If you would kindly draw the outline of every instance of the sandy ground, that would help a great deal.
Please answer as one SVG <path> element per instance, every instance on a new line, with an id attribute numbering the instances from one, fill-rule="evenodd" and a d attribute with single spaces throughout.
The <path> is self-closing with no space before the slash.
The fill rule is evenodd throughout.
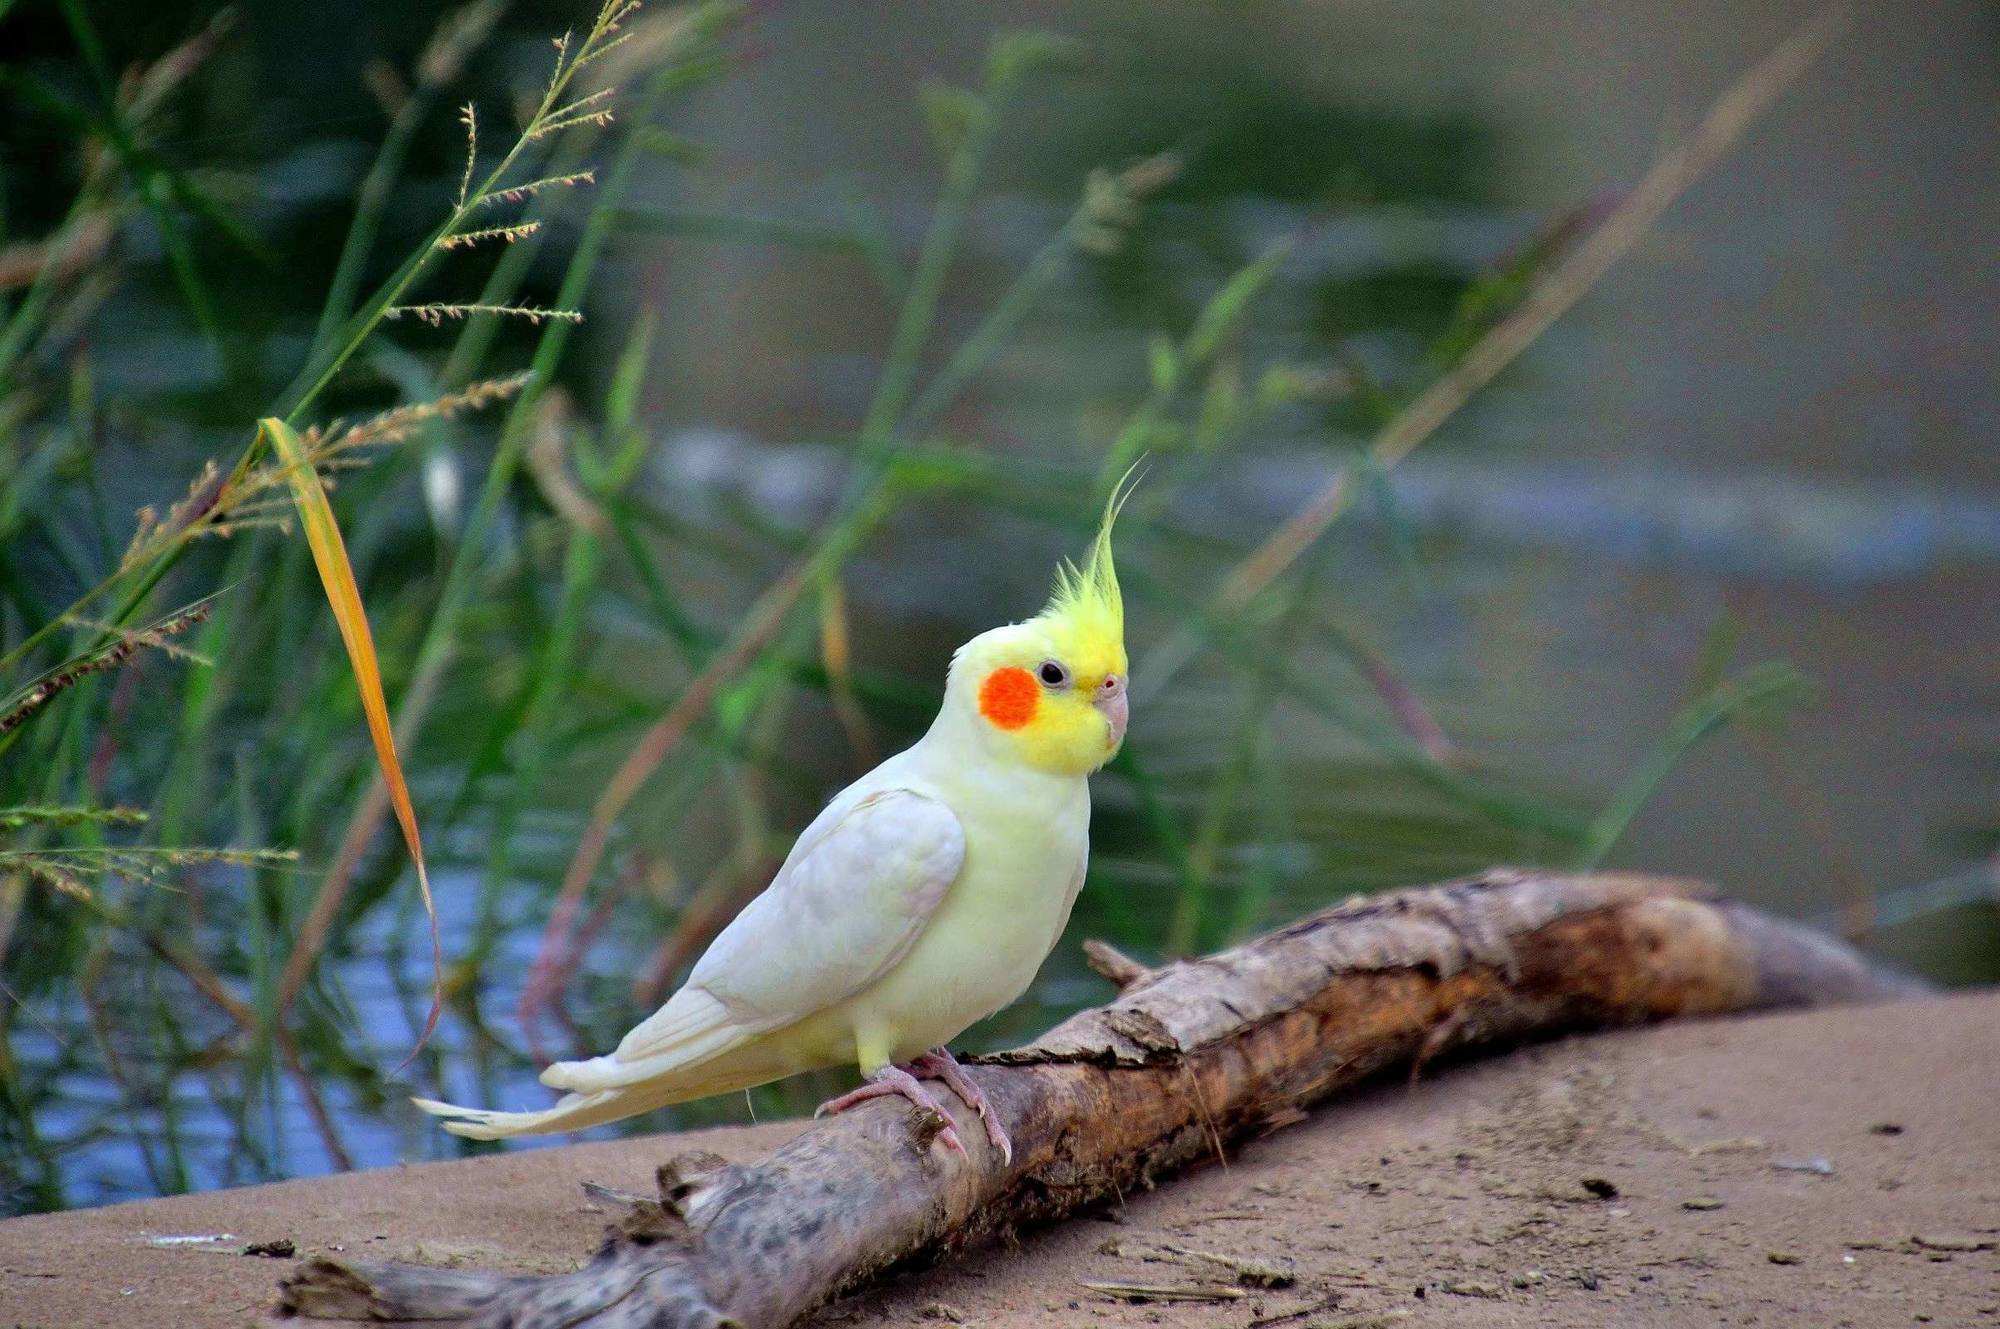
<path id="1" fill-rule="evenodd" d="M 1163 1324 L 1219 1329 L 1426 1326 L 2000 1325 L 2000 992 L 1904 1004 L 1678 1025 L 1551 1044 L 1377 1090 L 1246 1147 L 1230 1159 L 1122 1204 L 938 1271 L 911 1274 L 827 1310 L 819 1325 L 1113 1326 Z M 560 1269 L 589 1252 L 604 1218 L 581 1198 L 582 1179 L 640 1191 L 663 1152 L 693 1143 L 736 1159 L 756 1157 L 799 1128 L 782 1124 L 387 1170 L 0 1223 L 0 1324 L 50 1329 L 103 1325 L 241 1326 L 262 1323 L 284 1261 L 242 1254 L 245 1244 L 289 1239 L 301 1251 Z M 230 1240 L 160 1244 L 162 1238 L 221 1232 Z"/>

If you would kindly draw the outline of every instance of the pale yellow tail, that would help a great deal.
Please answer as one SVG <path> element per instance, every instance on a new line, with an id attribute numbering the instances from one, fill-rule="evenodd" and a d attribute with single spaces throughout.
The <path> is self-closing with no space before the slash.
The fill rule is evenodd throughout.
<path id="1" fill-rule="evenodd" d="M 567 1094 L 547 1110 L 524 1112 L 504 1112 L 462 1107 L 420 1097 L 411 1100 L 424 1111 L 442 1118 L 445 1131 L 472 1139 L 490 1140 L 525 1135 L 577 1131 L 662 1107 L 673 1095 L 655 1086 L 641 1086 L 596 1092 Z"/>
<path id="2" fill-rule="evenodd" d="M 785 1073 L 783 1068 L 743 1065 L 725 1055 L 741 1047 L 755 1032 L 732 1023 L 727 1010 L 710 995 L 695 988 L 684 988 L 653 1016 L 629 1033 L 612 1055 L 550 1065 L 542 1074 L 543 1083 L 568 1092 L 549 1109 L 525 1112 L 489 1111 L 419 1098 L 411 1100 L 424 1111 L 443 1118 L 444 1129 L 467 1138 L 486 1139 L 579 1130 L 670 1105 L 763 1082 Z"/>

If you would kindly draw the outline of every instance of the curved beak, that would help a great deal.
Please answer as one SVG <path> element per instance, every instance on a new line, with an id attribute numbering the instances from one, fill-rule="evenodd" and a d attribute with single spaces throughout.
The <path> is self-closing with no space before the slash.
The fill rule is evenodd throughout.
<path id="1" fill-rule="evenodd" d="M 1129 720 L 1129 702 L 1124 678 L 1114 675 L 1105 679 L 1093 699 L 1093 705 L 1104 714 L 1109 724 L 1107 750 L 1115 750 L 1121 745 Z"/>

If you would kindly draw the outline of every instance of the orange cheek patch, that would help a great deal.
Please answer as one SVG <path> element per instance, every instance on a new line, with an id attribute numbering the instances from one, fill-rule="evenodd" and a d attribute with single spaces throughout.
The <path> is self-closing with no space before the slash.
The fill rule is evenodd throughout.
<path id="1" fill-rule="evenodd" d="M 1039 702 L 1040 688 L 1029 672 L 1016 666 L 996 670 L 983 681 L 978 697 L 980 713 L 994 725 L 1005 730 L 1014 730 L 1024 727 L 1033 719 Z"/>

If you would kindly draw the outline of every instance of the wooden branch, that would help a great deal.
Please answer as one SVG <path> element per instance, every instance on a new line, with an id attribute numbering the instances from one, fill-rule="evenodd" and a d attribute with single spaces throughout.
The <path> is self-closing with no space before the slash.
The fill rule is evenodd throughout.
<path id="1" fill-rule="evenodd" d="M 1499 869 L 1469 881 L 1352 901 L 1215 956 L 1149 970 L 1107 947 L 1093 948 L 1093 963 L 1125 988 L 1114 1002 L 1073 1016 L 1029 1047 L 984 1059 L 972 1072 L 1014 1138 L 1014 1164 L 1003 1167 L 968 1112 L 946 1093 L 970 1160 L 933 1148 L 903 1104 L 882 1100 L 815 1125 L 759 1166 L 728 1165 L 710 1155 L 681 1155 L 659 1168 L 659 1199 L 635 1201 L 586 1267 L 547 1277 L 357 1262 L 310 1261 L 282 1284 L 281 1311 L 304 1316 L 470 1322 L 519 1329 L 589 1326 L 666 1329 L 777 1329 L 891 1266 L 967 1247 L 1021 1226 L 1050 1221 L 1219 1153 L 1229 1141 L 1299 1117 L 1302 1108 L 1384 1072 L 1452 1051 L 1667 1018 L 1788 1005 L 1887 998 L 1923 989 L 1875 970 L 1841 942 L 1740 906 L 1714 901 L 1696 883 L 1617 874 L 1571 876 Z"/>

